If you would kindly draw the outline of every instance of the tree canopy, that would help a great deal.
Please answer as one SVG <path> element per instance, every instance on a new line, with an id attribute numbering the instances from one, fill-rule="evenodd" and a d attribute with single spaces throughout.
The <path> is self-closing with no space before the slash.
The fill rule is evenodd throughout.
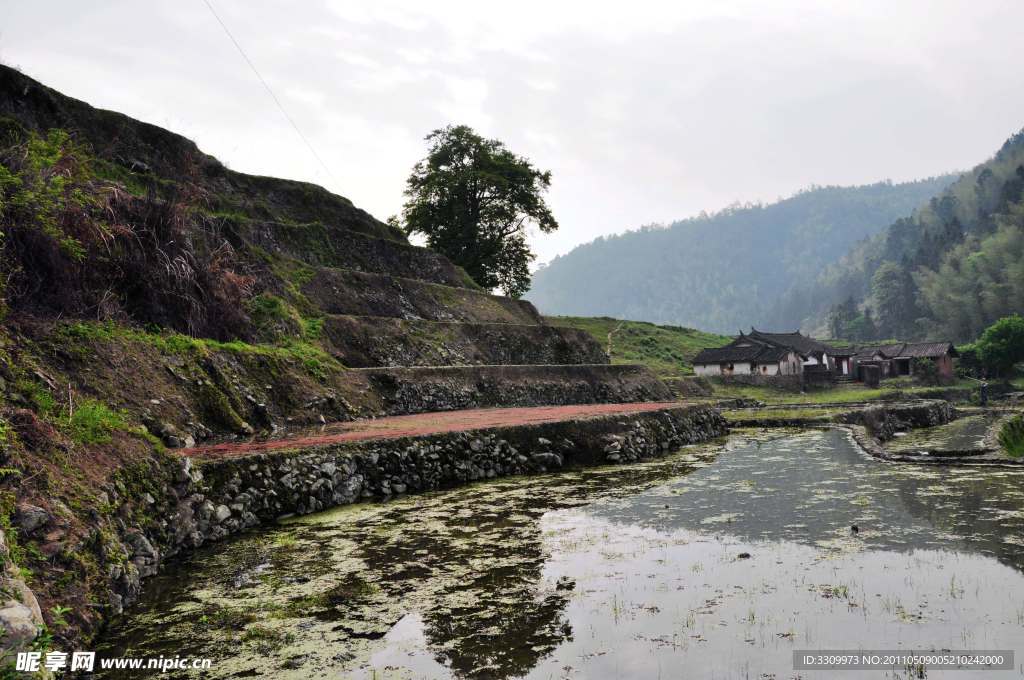
<path id="1" fill-rule="evenodd" d="M 499 140 L 483 138 L 465 124 L 436 130 L 426 137 L 429 146 L 427 156 L 415 165 L 407 183 L 403 210 L 404 228 L 407 234 L 424 234 L 429 246 L 464 268 L 479 285 L 487 289 L 501 288 L 507 296 L 520 297 L 530 286 L 529 265 L 535 258 L 527 242 L 527 229 L 532 226 L 546 233 L 556 230 L 558 225 L 543 197 L 550 185 L 551 172 L 538 170 L 529 160 L 511 152 Z"/>
<path id="2" fill-rule="evenodd" d="M 854 247 L 839 263 L 826 269 L 815 284 L 816 293 L 837 309 L 852 295 L 856 303 L 874 311 L 881 336 L 909 339 L 919 337 L 959 341 L 972 340 L 997 319 L 1024 311 L 1024 131 L 1012 136 L 994 156 L 965 174 L 909 217 L 898 220 L 882 232 Z"/>
<path id="3" fill-rule="evenodd" d="M 987 328 L 975 344 L 981 360 L 984 366 L 995 375 L 1004 375 L 1013 368 L 1015 364 L 1024 360 L 1024 317 L 1015 314 L 1000 319 Z"/>

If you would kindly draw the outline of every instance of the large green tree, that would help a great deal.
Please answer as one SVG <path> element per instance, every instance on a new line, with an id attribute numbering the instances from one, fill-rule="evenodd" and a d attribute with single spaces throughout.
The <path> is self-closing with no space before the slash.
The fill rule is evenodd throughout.
<path id="1" fill-rule="evenodd" d="M 529 264 L 535 258 L 526 240 L 528 228 L 532 226 L 548 234 L 559 227 L 543 197 L 550 185 L 551 172 L 538 170 L 529 160 L 511 152 L 498 140 L 483 138 L 466 125 L 437 129 L 425 138 L 429 146 L 427 156 L 415 165 L 407 183 L 403 212 L 404 228 L 408 234 L 423 234 L 431 247 L 464 268 L 477 283 L 487 289 L 501 288 L 507 296 L 518 297 L 530 288 Z"/>
<path id="2" fill-rule="evenodd" d="M 893 262 L 884 262 L 876 271 L 872 279 L 871 290 L 877 315 L 878 330 L 882 337 L 895 338 L 913 334 L 915 321 L 919 314 L 915 298 L 917 292 L 917 288 L 910 272 L 906 267 Z"/>
<path id="3" fill-rule="evenodd" d="M 1006 375 L 1016 364 L 1024 360 L 1024 317 L 1015 314 L 1000 319 L 987 328 L 975 344 L 983 364 L 993 375 Z"/>

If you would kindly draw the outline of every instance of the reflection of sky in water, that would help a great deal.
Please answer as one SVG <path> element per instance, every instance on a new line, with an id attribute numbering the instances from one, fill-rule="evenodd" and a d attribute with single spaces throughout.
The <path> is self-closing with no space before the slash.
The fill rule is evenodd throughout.
<path id="1" fill-rule="evenodd" d="M 882 463 L 863 454 L 842 431 L 833 430 L 741 445 L 719 457 L 716 464 L 636 495 L 612 501 L 597 501 L 589 512 L 616 522 L 666 529 L 691 528 L 760 540 L 784 540 L 826 547 L 852 541 L 850 526 L 857 525 L 860 530 L 856 543 L 857 547 L 908 550 L 916 548 L 965 549 L 996 557 L 1016 567 L 1024 567 L 1024 474 L 1014 470 L 920 467 Z"/>
<path id="2" fill-rule="evenodd" d="M 180 570 L 155 579 L 134 615 L 112 631 L 111 652 L 200 652 L 217 658 L 214 677 L 509 678 L 792 677 L 791 650 L 807 648 L 1015 648 L 1024 656 L 1024 517 L 1024 474 L 1014 471 L 922 468 L 882 464 L 861 454 L 843 432 L 810 432 L 764 441 L 732 440 L 728 447 L 694 447 L 668 459 L 639 465 L 506 480 L 321 513 L 202 552 Z"/>

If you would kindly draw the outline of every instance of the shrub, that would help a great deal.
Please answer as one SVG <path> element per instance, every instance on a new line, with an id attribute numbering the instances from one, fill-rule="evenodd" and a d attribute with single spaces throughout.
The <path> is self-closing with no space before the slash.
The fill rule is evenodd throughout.
<path id="1" fill-rule="evenodd" d="M 941 377 L 936 362 L 927 358 L 918 357 L 913 360 L 912 372 L 916 381 L 922 384 L 932 386 L 937 385 L 941 382 Z"/>
<path id="2" fill-rule="evenodd" d="M 227 340 L 245 336 L 249 323 L 244 303 L 251 295 L 256 278 L 242 269 L 234 250 L 222 236 L 217 222 L 197 209 L 207 201 L 205 192 L 187 177 L 168 186 L 154 184 L 140 197 L 101 177 L 96 168 L 105 165 L 64 130 L 54 129 L 44 135 L 22 130 L 0 141 L 0 281 L 4 281 L 3 299 L 9 306 L 74 317 L 129 318 L 198 336 Z"/>
<path id="3" fill-rule="evenodd" d="M 1017 415 L 1006 422 L 1001 429 L 998 438 L 999 443 L 1007 455 L 1015 458 L 1024 456 L 1024 416 Z"/>
<path id="4" fill-rule="evenodd" d="M 982 362 L 991 375 L 1004 375 L 1010 371 L 1016 363 L 1024 360 L 1024 317 L 1016 314 L 1000 319 L 987 328 L 976 343 Z"/>
<path id="5" fill-rule="evenodd" d="M 979 378 L 984 377 L 984 368 L 981 357 L 980 352 L 976 343 L 969 343 L 957 347 L 957 351 L 959 355 L 957 366 L 957 373 L 958 377 L 972 377 Z"/>

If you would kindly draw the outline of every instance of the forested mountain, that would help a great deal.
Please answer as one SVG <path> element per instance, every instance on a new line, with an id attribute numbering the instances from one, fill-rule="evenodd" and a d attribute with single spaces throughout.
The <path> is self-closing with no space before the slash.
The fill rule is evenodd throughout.
<path id="1" fill-rule="evenodd" d="M 827 319 L 832 336 L 860 339 L 895 337 L 971 340 L 996 319 L 1024 309 L 1024 130 L 1010 138 L 993 158 L 975 167 L 909 217 L 897 220 L 888 229 L 853 249 L 846 257 L 826 270 L 815 285 L 794 296 L 793 302 L 812 297 L 818 301 L 813 311 L 821 312 L 823 302 L 832 306 L 820 319 Z"/>
<path id="2" fill-rule="evenodd" d="M 702 215 L 665 226 L 657 225 L 594 241 L 578 247 L 537 271 L 528 298 L 547 314 L 614 317 L 701 328 L 705 330 L 730 333 L 753 325 L 776 330 L 800 327 L 808 316 L 823 317 L 834 300 L 830 298 L 821 306 L 810 305 L 816 298 L 804 299 L 819 274 L 864 239 L 878 233 L 897 218 L 907 216 L 956 179 L 947 175 L 898 185 L 887 181 L 858 187 L 814 187 L 771 205 L 734 205 L 718 213 Z"/>

